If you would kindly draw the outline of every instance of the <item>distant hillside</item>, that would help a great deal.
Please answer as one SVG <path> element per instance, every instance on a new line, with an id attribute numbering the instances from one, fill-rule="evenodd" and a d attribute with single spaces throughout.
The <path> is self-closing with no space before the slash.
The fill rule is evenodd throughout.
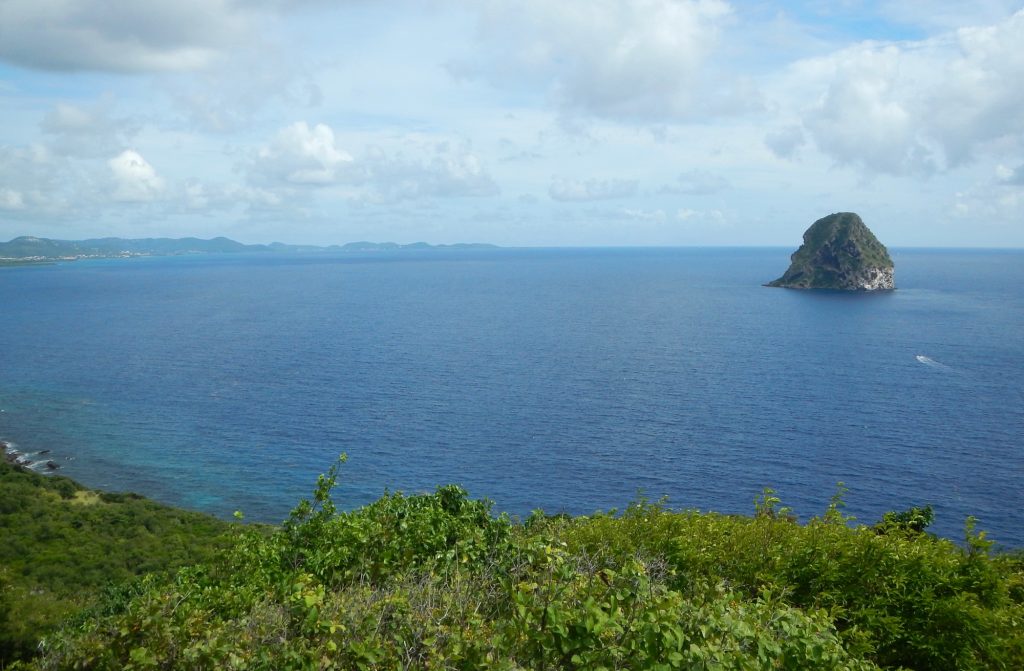
<path id="1" fill-rule="evenodd" d="M 168 238 L 127 239 L 117 238 L 105 238 L 74 241 L 22 236 L 5 243 L 0 243 L 0 258 L 17 259 L 56 259 L 145 255 L 168 255 L 198 253 L 227 253 L 249 251 L 269 251 L 270 247 L 263 245 L 247 245 L 222 237 L 206 240 L 195 238 L 172 239 Z"/>
<path id="2" fill-rule="evenodd" d="M 127 251 L 145 254 L 219 253 L 226 253 L 252 251 L 265 251 L 269 248 L 264 245 L 248 245 L 223 237 L 219 237 L 208 240 L 191 237 L 178 239 L 163 238 L 128 239 L 107 238 L 84 240 L 77 244 L 87 248 L 116 253 Z"/>
<path id="3" fill-rule="evenodd" d="M 422 242 L 410 244 L 359 242 L 323 247 L 308 245 L 292 245 L 276 242 L 269 245 L 248 245 L 223 237 L 206 240 L 192 237 L 179 239 L 165 238 L 126 239 L 113 237 L 75 241 L 22 236 L 0 244 L 0 260 L 63 260 L 83 258 L 103 258 L 137 256 L 154 256 L 213 253 L 262 252 L 318 252 L 329 251 L 360 252 L 410 250 L 495 248 L 494 244 L 464 243 L 449 245 L 432 245 Z"/>

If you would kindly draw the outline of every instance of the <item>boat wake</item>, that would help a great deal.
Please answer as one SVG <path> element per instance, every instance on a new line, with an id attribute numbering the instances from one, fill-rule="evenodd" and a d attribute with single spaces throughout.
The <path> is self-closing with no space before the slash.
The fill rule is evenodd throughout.
<path id="1" fill-rule="evenodd" d="M 921 363 L 933 368 L 940 370 L 950 371 L 954 370 L 950 366 L 940 363 L 927 356 L 921 355 L 916 355 L 916 360 Z"/>

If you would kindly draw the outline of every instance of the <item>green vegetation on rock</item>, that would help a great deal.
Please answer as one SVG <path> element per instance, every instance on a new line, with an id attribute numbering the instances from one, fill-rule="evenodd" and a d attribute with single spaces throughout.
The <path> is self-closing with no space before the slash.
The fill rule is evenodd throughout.
<path id="1" fill-rule="evenodd" d="M 338 466 L 322 477 L 311 500 L 302 502 L 282 526 L 272 532 L 238 526 L 229 549 L 173 575 L 156 574 L 113 592 L 45 639 L 28 668 L 45 669 L 958 669 L 1024 669 L 1024 560 L 993 553 L 990 542 L 968 524 L 964 547 L 923 532 L 932 512 L 925 507 L 889 516 L 876 527 L 856 526 L 843 513 L 839 494 L 822 516 L 800 525 L 768 489 L 751 517 L 675 511 L 642 500 L 623 511 L 578 517 L 533 515 L 523 522 L 492 514 L 490 502 L 469 499 L 460 487 L 446 485 L 430 495 L 389 494 L 353 512 L 336 511 L 330 497 Z"/>
<path id="2" fill-rule="evenodd" d="M 767 284 L 772 287 L 845 290 L 882 290 L 895 288 L 893 277 L 894 265 L 885 246 L 881 244 L 857 214 L 844 212 L 832 214 L 815 222 L 803 235 L 803 243 L 791 257 L 791 264 L 783 276 Z"/>

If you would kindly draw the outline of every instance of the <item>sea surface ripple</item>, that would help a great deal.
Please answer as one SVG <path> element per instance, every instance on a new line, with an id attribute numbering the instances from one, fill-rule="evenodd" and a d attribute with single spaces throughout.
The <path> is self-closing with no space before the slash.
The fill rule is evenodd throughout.
<path id="1" fill-rule="evenodd" d="M 622 508 L 638 496 L 667 497 L 670 506 L 748 514 L 762 488 L 771 487 L 804 519 L 823 512 L 839 481 L 847 485 L 848 512 L 871 524 L 884 512 L 929 503 L 937 510 L 936 532 L 959 539 L 968 514 L 1002 544 L 1024 546 L 1020 512 L 1024 507 L 1024 252 L 894 250 L 898 291 L 875 295 L 805 292 L 761 287 L 787 266 L 788 249 L 536 249 L 367 254 L 206 256 L 94 261 L 0 271 L 0 436 L 27 452 L 48 449 L 65 474 L 91 486 L 136 491 L 166 502 L 227 516 L 240 508 L 249 519 L 279 522 L 342 451 L 348 454 L 336 500 L 350 508 L 390 491 L 422 492 L 453 481 L 513 514 Z"/>

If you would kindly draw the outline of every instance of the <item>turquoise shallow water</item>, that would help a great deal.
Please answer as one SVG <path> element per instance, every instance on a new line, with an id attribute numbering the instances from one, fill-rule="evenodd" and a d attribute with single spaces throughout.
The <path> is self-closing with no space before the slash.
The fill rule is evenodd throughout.
<path id="1" fill-rule="evenodd" d="M 345 507 L 369 501 L 387 489 L 419 491 L 454 481 L 516 515 L 538 508 L 579 513 L 625 505 L 641 491 L 651 498 L 667 495 L 672 506 L 749 513 L 761 488 L 771 486 L 804 518 L 824 510 L 838 480 L 847 483 L 849 511 L 869 523 L 886 511 L 930 502 L 937 509 L 936 531 L 957 538 L 969 513 L 1000 542 L 1024 547 L 1021 513 L 1024 500 L 1024 252 L 895 250 L 898 291 L 883 295 L 822 294 L 763 288 L 787 266 L 789 249 L 561 249 L 341 255 L 209 256 L 78 262 L 54 266 L 7 268 L 0 275 L 0 436 L 31 452 L 48 448 L 65 473 L 92 486 L 134 490 L 167 502 L 226 515 L 239 508 L 251 519 L 280 521 L 341 451 L 351 455 L 336 498 Z"/>

